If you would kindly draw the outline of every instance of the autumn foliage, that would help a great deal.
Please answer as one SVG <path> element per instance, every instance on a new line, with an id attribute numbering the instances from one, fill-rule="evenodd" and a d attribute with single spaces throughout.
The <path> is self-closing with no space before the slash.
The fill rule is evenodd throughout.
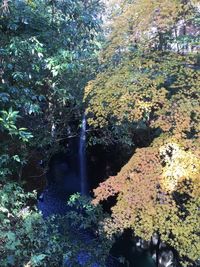
<path id="1" fill-rule="evenodd" d="M 130 160 L 115 177 L 111 177 L 105 182 L 100 185 L 95 191 L 96 198 L 95 203 L 102 201 L 113 195 L 117 195 L 117 203 L 112 209 L 112 221 L 106 226 L 108 233 L 117 232 L 121 232 L 127 228 L 132 228 L 137 236 L 139 236 L 146 240 L 150 240 L 154 233 L 160 233 L 161 239 L 176 249 L 184 260 L 188 258 L 194 261 L 198 259 L 199 255 L 199 219 L 198 215 L 199 195 L 199 191 L 200 185 L 198 175 L 200 169 L 199 160 L 187 150 L 187 152 L 176 144 L 170 142 L 166 142 L 159 150 L 158 146 L 138 149 Z"/>
<path id="2" fill-rule="evenodd" d="M 197 26 L 194 22 L 198 12 L 194 1 L 123 1 L 120 12 L 114 17 L 109 42 L 101 57 L 103 69 L 94 80 L 89 83 L 85 91 L 85 99 L 87 106 L 88 121 L 91 127 L 102 132 L 101 138 L 111 142 L 125 144 L 127 140 L 135 144 L 135 151 L 132 157 L 116 176 L 109 177 L 106 181 L 100 184 L 98 188 L 94 190 L 95 196 L 94 204 L 107 200 L 112 196 L 116 197 L 116 203 L 112 208 L 112 219 L 104 224 L 109 234 L 120 232 L 132 228 L 135 234 L 145 240 L 150 240 L 154 233 L 158 233 L 163 241 L 172 247 L 179 255 L 180 260 L 183 266 L 189 265 L 197 261 L 200 256 L 200 241 L 199 234 L 200 224 L 199 215 L 200 193 L 200 181 L 199 177 L 200 165 L 199 135 L 200 117 L 200 104 L 199 93 L 200 83 L 199 60 L 197 51 L 185 51 L 185 45 L 179 40 L 188 37 L 187 33 L 191 27 L 196 29 L 191 36 L 196 37 Z M 185 21 L 186 32 L 182 35 L 177 36 L 173 33 L 178 27 L 181 20 Z M 149 143 L 142 141 L 137 146 L 137 138 L 145 133 Z M 187 44 L 192 46 L 192 42 Z"/>

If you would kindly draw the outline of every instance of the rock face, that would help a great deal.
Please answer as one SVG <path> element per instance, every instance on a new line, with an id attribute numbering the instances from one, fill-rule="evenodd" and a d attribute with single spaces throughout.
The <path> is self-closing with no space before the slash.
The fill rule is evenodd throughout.
<path id="1" fill-rule="evenodd" d="M 75 161 L 68 157 L 64 154 L 57 154 L 50 159 L 49 165 L 49 169 L 47 173 L 47 177 L 46 177 L 48 185 L 44 191 L 39 198 L 38 203 L 38 208 L 42 213 L 44 217 L 47 217 L 54 214 L 58 214 L 63 215 L 71 209 L 66 205 L 69 195 L 81 191 L 81 187 L 78 175 L 76 170 L 73 165 Z"/>
<path id="2" fill-rule="evenodd" d="M 78 171 L 78 164 L 76 159 L 68 157 L 66 154 L 56 154 L 58 155 L 53 156 L 49 163 L 49 169 L 47 175 L 47 181 L 49 186 L 51 187 L 55 187 L 57 191 L 59 191 L 65 193 L 69 195 L 77 192 L 81 192 L 81 184 Z"/>

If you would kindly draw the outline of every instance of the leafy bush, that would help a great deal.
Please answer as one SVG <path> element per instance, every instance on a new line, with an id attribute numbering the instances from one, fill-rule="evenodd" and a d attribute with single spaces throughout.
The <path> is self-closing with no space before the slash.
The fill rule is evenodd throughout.
<path id="1" fill-rule="evenodd" d="M 0 135 L 3 141 L 1 145 L 0 160 L 0 179 L 5 181 L 5 176 L 7 179 L 9 174 L 10 175 L 26 162 L 25 160 L 26 152 L 26 143 L 33 137 L 31 133 L 25 128 L 21 128 L 17 126 L 17 121 L 20 117 L 19 112 L 12 109 L 12 107 L 7 110 L 0 110 Z M 19 155 L 20 152 L 20 157 Z"/>
<path id="2" fill-rule="evenodd" d="M 26 194 L 22 188 L 16 184 L 12 183 L 0 187 L 0 217 L 1 221 L 0 230 L 0 251 L 1 257 L 0 262 L 0 266 L 13 266 L 17 267 L 24 266 L 79 266 L 104 266 L 113 241 L 107 239 L 103 231 L 98 226 L 100 221 L 104 219 L 102 209 L 91 204 L 90 200 L 86 198 L 81 199 L 80 195 L 75 195 L 71 197 L 68 204 L 73 210 L 65 216 L 53 216 L 45 221 L 42 217 L 41 213 L 34 207 L 27 206 L 27 203 L 31 203 L 35 198 L 35 192 Z"/>

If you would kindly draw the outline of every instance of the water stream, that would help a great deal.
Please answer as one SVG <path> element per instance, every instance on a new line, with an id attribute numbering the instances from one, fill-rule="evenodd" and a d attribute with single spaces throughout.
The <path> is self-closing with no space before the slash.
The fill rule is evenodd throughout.
<path id="1" fill-rule="evenodd" d="M 87 195 L 88 191 L 88 183 L 87 179 L 86 164 L 86 132 L 87 122 L 85 114 L 84 113 L 82 120 L 81 130 L 79 144 L 79 160 L 80 174 L 81 190 L 81 194 L 83 195 Z"/>

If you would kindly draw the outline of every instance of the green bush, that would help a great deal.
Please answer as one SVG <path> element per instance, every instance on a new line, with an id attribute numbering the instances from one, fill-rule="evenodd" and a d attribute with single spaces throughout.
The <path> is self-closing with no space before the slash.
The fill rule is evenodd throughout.
<path id="1" fill-rule="evenodd" d="M 0 187 L 0 218 L 1 222 L 0 229 L 0 266 L 13 266 L 17 267 L 24 266 L 64 266 L 65 261 L 65 266 L 92 266 L 92 263 L 98 263 L 100 267 L 105 266 L 105 261 L 108 256 L 112 241 L 107 239 L 103 231 L 99 226 L 99 222 L 105 218 L 100 207 L 96 207 L 91 204 L 90 200 L 85 197 L 83 198 L 78 194 L 71 197 L 68 204 L 72 210 L 65 216 L 53 216 L 44 221 L 41 214 L 35 207 L 28 206 L 27 203 L 32 203 L 35 198 L 35 193 L 25 193 L 21 187 L 14 183 L 9 183 Z M 81 257 L 83 258 L 82 260 L 83 264 L 81 265 Z"/>

